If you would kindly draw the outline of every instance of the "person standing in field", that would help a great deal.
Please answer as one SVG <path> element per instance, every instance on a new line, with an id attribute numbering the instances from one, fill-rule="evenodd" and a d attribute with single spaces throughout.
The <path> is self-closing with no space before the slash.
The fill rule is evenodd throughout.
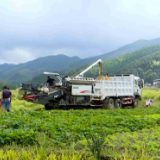
<path id="1" fill-rule="evenodd" d="M 6 85 L 5 87 L 4 85 L 4 89 L 2 93 L 2 100 L 3 100 L 2 104 L 5 109 L 9 112 L 10 110 L 10 106 L 12 93 L 11 92 Z"/>

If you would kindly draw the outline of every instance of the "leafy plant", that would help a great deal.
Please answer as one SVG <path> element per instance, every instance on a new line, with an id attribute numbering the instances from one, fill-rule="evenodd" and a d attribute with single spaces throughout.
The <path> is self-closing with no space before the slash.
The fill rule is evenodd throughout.
<path id="1" fill-rule="evenodd" d="M 88 147 L 92 153 L 96 160 L 100 160 L 101 158 L 101 154 L 105 140 L 105 137 L 102 133 L 101 135 L 95 134 L 91 134 L 89 135 L 85 135 L 86 139 L 87 139 Z"/>

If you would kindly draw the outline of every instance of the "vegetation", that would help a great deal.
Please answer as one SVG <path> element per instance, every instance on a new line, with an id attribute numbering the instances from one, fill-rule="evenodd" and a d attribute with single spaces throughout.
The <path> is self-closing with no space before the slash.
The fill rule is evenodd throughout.
<path id="1" fill-rule="evenodd" d="M 157 87 L 158 88 L 160 88 L 160 82 L 158 82 Z"/>
<path id="2" fill-rule="evenodd" d="M 107 74 L 111 75 L 114 74 L 133 74 L 145 79 L 145 83 L 146 82 L 152 83 L 154 79 L 158 79 L 160 76 L 160 45 L 155 45 L 153 46 L 144 48 L 134 52 L 106 61 L 103 62 L 103 71 L 104 75 Z M 58 73 L 60 73 L 62 75 L 74 76 L 81 72 L 82 71 L 87 67 L 90 65 L 86 65 L 78 69 L 75 69 L 75 68 L 67 72 L 63 71 L 59 71 Z M 99 68 L 97 67 L 95 67 L 93 68 L 84 75 L 87 77 L 92 77 L 96 78 L 97 77 L 99 73 Z M 32 82 L 35 82 L 44 83 L 44 82 L 46 78 L 44 75 L 40 75 L 33 78 Z M 96 58 L 95 62 L 97 60 Z"/>
<path id="3" fill-rule="evenodd" d="M 6 86 L 11 89 L 16 89 L 16 86 L 14 85 L 9 84 L 4 81 L 0 79 L 0 90 L 3 90 L 3 87 Z"/>
<path id="4" fill-rule="evenodd" d="M 147 47 L 152 45 L 159 44 L 160 44 L 160 39 L 156 39 L 149 41 L 145 40 L 141 40 L 134 42 L 134 43 L 123 46 L 116 50 L 105 54 L 93 57 L 82 59 L 81 59 L 77 57 L 68 57 L 64 55 L 50 56 L 46 57 L 42 57 L 35 60 L 29 62 L 16 65 L 12 64 L 4 64 L 0 65 L 0 79 L 2 79 L 9 83 L 18 85 L 21 83 L 29 81 L 34 77 L 40 74 L 45 71 L 57 71 L 61 73 L 61 74 L 65 76 L 67 71 L 79 68 L 92 63 L 101 58 L 104 61 L 124 55 L 128 53 L 130 53 L 143 48 L 143 47 Z M 115 73 L 116 63 L 113 63 L 113 61 L 109 61 L 104 68 L 105 73 Z M 148 70 L 150 76 L 153 77 L 156 74 L 151 75 L 152 69 L 160 63 L 157 60 L 153 59 L 153 68 L 152 66 L 147 66 L 149 67 L 145 70 Z M 160 50 L 155 50 L 153 46 L 153 50 L 147 49 L 146 50 L 148 55 Z M 134 56 L 134 61 L 140 58 L 141 58 L 144 53 L 140 54 L 140 52 L 144 50 L 140 50 L 139 55 L 136 54 L 136 59 Z M 122 63 L 125 64 L 125 59 L 122 58 L 118 59 L 114 59 L 119 65 L 119 61 L 123 59 Z M 66 74 L 68 75 L 73 75 L 73 73 L 77 74 L 77 72 L 73 71 L 72 71 Z M 139 69 L 138 74 L 140 74 L 144 71 L 138 68 Z M 131 73 L 132 72 L 137 74 L 136 70 L 131 70 Z M 111 65 L 111 69 L 105 68 L 109 66 L 107 64 Z M 125 71 L 125 74 L 126 73 L 130 72 L 130 70 Z M 92 75 L 95 75 L 95 71 L 93 71 Z M 152 78 L 148 77 L 147 81 L 151 79 Z M 152 62 L 152 61 L 149 60 L 149 61 L 145 63 Z M 116 73 L 120 72 L 118 70 Z M 125 70 L 120 70 L 121 72 Z M 137 62 L 138 64 L 139 66 L 139 62 Z M 37 79 L 39 78 L 41 77 L 37 77 Z"/>
<path id="5" fill-rule="evenodd" d="M 158 79 L 160 76 L 160 45 L 155 45 L 153 46 L 141 49 L 132 53 L 116 58 L 106 61 L 103 62 L 103 73 L 106 74 L 133 74 L 145 79 L 145 83 L 146 82 L 152 83 L 154 79 Z M 87 72 L 85 76 L 88 77 L 97 77 L 99 73 L 98 71 L 99 69 L 100 68 L 96 67 L 91 70 Z M 76 70 L 72 70 L 68 72 L 68 75 L 76 75 L 76 74 L 81 72 L 86 66 Z"/>
<path id="6" fill-rule="evenodd" d="M 158 44 L 160 44 L 160 39 L 158 38 L 159 39 L 154 39 L 149 41 L 147 40 L 140 40 L 133 42 L 135 43 L 128 44 L 119 48 L 118 49 L 108 53 L 101 55 L 97 56 L 84 59 L 83 59 L 80 61 L 66 68 L 72 70 L 73 68 L 76 69 L 92 63 L 99 59 L 102 59 L 104 61 L 108 60 L 124 55 L 135 51 L 143 48 L 146 47 Z"/>
<path id="7" fill-rule="evenodd" d="M 159 153 L 160 139 L 159 133 L 160 129 L 160 89 L 144 89 L 142 100 L 139 105 L 139 108 L 133 109 L 129 108 L 118 110 L 120 109 L 110 110 L 99 109 L 91 110 L 59 110 L 45 111 L 43 106 L 30 103 L 21 100 L 21 96 L 17 91 L 13 91 L 12 112 L 6 112 L 2 109 L 0 109 L 0 148 L 0 156 L 4 159 L 28 159 L 49 159 L 62 160 L 69 159 L 79 160 L 86 159 L 90 160 L 101 159 L 119 159 L 123 160 L 136 159 L 157 159 L 160 157 Z M 151 97 L 154 101 L 151 107 L 145 108 L 145 100 Z"/>
<path id="8" fill-rule="evenodd" d="M 16 151 L 12 150 L 14 151 L 0 151 L 0 160 L 94 160 L 91 156 L 87 156 L 80 154 L 70 154 L 72 155 L 65 154 L 61 154 L 57 155 L 52 152 L 51 151 L 48 155 L 48 153 L 42 149 L 36 150 L 38 149 L 34 149 L 29 151 L 21 150 L 19 151 L 21 152 Z"/>
<path id="9" fill-rule="evenodd" d="M 54 55 L 50 56 L 49 56 L 36 59 L 37 60 L 29 61 L 29 62 L 16 65 L 14 65 L 4 64 L 0 65 L 0 78 L 3 79 L 9 83 L 18 85 L 24 82 L 26 82 L 30 80 L 36 75 L 38 75 L 44 72 L 45 71 L 61 70 L 74 63 L 78 62 L 81 59 L 77 57 L 69 57 L 64 55 L 60 55 L 52 56 Z"/>

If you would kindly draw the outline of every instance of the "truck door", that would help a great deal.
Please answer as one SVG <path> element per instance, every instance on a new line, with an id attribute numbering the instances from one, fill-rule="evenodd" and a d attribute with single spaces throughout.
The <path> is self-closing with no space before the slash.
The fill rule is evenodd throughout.
<path id="1" fill-rule="evenodd" d="M 135 81 L 134 84 L 135 84 L 134 91 L 135 95 L 138 95 L 138 80 L 137 79 L 133 80 Z"/>
<path id="2" fill-rule="evenodd" d="M 143 86 L 144 88 L 144 80 L 143 79 L 139 79 L 138 82 L 138 93 L 141 97 L 142 91 Z"/>
<path id="3" fill-rule="evenodd" d="M 144 80 L 140 79 L 135 79 L 135 90 L 134 88 L 135 92 L 135 96 L 138 95 L 136 96 L 141 96 L 142 92 L 142 88 L 144 87 Z"/>

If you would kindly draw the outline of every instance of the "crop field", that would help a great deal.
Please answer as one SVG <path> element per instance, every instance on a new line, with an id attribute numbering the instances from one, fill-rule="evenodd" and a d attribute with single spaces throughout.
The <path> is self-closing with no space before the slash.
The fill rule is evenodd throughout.
<path id="1" fill-rule="evenodd" d="M 136 159 L 143 160 L 160 159 L 160 90 L 156 89 L 144 89 L 143 96 L 138 108 L 134 109 L 130 108 L 110 110 L 100 109 L 66 110 L 59 110 L 45 111 L 41 105 L 29 103 L 21 100 L 21 96 L 17 91 L 13 91 L 13 99 L 11 112 L 5 112 L 1 107 L 0 112 L 0 160 L 25 160 L 29 159 L 42 160 L 109 160 L 138 160 Z M 149 98 L 155 99 L 153 103 L 149 108 L 145 108 L 145 100 Z"/>

